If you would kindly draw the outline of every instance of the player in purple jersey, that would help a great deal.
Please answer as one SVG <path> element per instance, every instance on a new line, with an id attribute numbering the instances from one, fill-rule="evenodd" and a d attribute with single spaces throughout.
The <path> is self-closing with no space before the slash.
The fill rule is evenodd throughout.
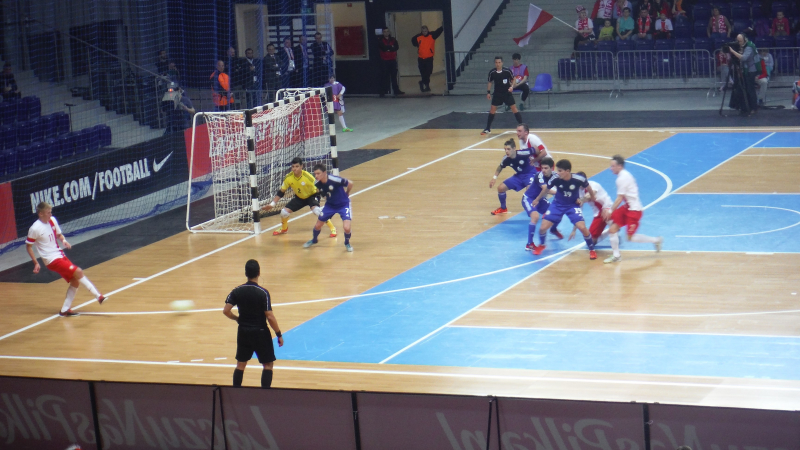
<path id="1" fill-rule="evenodd" d="M 494 186 L 501 171 L 506 167 L 511 167 L 516 173 L 504 181 L 497 187 L 498 196 L 500 203 L 500 207 L 490 213 L 494 215 L 504 214 L 508 212 L 506 202 L 506 191 L 510 189 L 518 192 L 524 189 L 532 183 L 536 174 L 536 170 L 531 163 L 531 150 L 527 149 L 516 150 L 516 145 L 513 139 L 509 139 L 504 143 L 504 147 L 506 155 L 497 168 L 495 173 L 489 184 L 490 189 Z"/>
<path id="2" fill-rule="evenodd" d="M 318 239 L 322 226 L 335 215 L 338 214 L 343 221 L 344 234 L 345 238 L 345 247 L 348 252 L 353 252 L 353 248 L 350 244 L 351 232 L 351 209 L 349 195 L 353 186 L 353 182 L 344 178 L 327 174 L 327 167 L 323 164 L 316 164 L 313 168 L 314 176 L 317 181 L 315 184 L 319 194 L 327 199 L 324 206 L 321 209 L 320 214 L 312 232 L 314 237 L 304 244 L 304 248 L 308 248 L 318 243 Z"/>
<path id="3" fill-rule="evenodd" d="M 344 86 L 335 79 L 335 75 L 331 74 L 329 81 L 324 87 L 331 87 L 333 96 L 331 100 L 333 103 L 335 112 L 338 116 L 340 122 L 343 128 L 342 132 L 352 132 L 353 130 L 347 127 L 344 117 L 345 108 L 343 96 L 346 90 Z"/>
<path id="4" fill-rule="evenodd" d="M 549 156 L 544 158 L 540 162 L 541 172 L 536 175 L 533 182 L 525 192 L 522 198 L 522 204 L 523 208 L 530 219 L 526 250 L 535 250 L 536 246 L 533 242 L 533 238 L 538 221 L 540 217 L 544 216 L 550 205 L 546 195 L 551 192 L 547 185 L 551 178 L 558 177 L 553 172 L 554 161 Z M 563 235 L 556 229 L 558 222 L 548 231 L 559 239 L 563 239 Z"/>
<path id="5" fill-rule="evenodd" d="M 571 174 L 571 162 L 565 159 L 558 161 L 556 165 L 558 177 L 550 180 L 547 187 L 556 189 L 556 194 L 549 208 L 544 217 L 539 233 L 539 239 L 540 245 L 535 248 L 533 252 L 536 256 L 541 254 L 545 248 L 546 234 L 552 225 L 559 222 L 565 214 L 570 220 L 582 233 L 590 253 L 590 259 L 593 260 L 597 258 L 592 238 L 585 224 L 580 205 L 578 203 L 581 187 L 590 197 L 591 201 L 595 201 L 595 194 L 588 182 L 588 178 L 575 174 Z"/>

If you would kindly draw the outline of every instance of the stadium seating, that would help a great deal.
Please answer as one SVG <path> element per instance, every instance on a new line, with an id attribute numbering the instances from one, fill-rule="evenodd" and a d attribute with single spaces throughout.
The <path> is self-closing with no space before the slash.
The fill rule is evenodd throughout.
<path id="1" fill-rule="evenodd" d="M 756 19 L 763 18 L 764 16 L 761 9 L 762 6 L 760 1 L 755 1 L 751 2 L 751 15 L 752 19 Z"/>
<path id="2" fill-rule="evenodd" d="M 0 153 L 0 174 L 11 175 L 20 171 L 17 156 L 15 151 L 11 150 L 7 150 Z"/>
<path id="3" fill-rule="evenodd" d="M 746 29 L 751 26 L 751 24 L 750 20 L 746 19 L 744 20 L 734 20 L 732 26 L 733 24 L 733 34 L 740 34 Z"/>
<path id="4" fill-rule="evenodd" d="M 572 60 L 568 58 L 563 58 L 558 60 L 558 75 L 559 79 L 564 80 L 569 80 L 573 79 L 574 75 L 574 64 Z"/>
<path id="5" fill-rule="evenodd" d="M 45 139 L 55 138 L 57 135 L 57 128 L 56 119 L 57 119 L 55 115 L 47 115 L 42 117 L 38 120 L 42 129 L 42 133 Z"/>
<path id="6" fill-rule="evenodd" d="M 692 16 L 696 24 L 698 21 L 702 21 L 706 25 L 712 13 L 711 9 L 711 5 L 706 3 L 700 3 L 694 5 L 692 11 Z"/>
<path id="7" fill-rule="evenodd" d="M 0 127 L 0 150 L 6 150 L 11 149 L 17 146 L 17 131 L 16 127 L 9 125 L 4 126 Z"/>
<path id="8" fill-rule="evenodd" d="M 731 20 L 749 20 L 751 15 L 751 10 L 749 4 L 745 2 L 737 2 L 731 4 Z"/>
<path id="9" fill-rule="evenodd" d="M 765 36 L 763 37 L 757 37 L 753 40 L 757 48 L 771 48 L 775 46 L 775 42 L 772 36 Z"/>
<path id="10" fill-rule="evenodd" d="M 54 137 L 49 139 L 45 140 L 44 144 L 46 151 L 47 159 L 47 163 L 51 163 L 55 161 L 60 160 L 61 154 L 60 141 Z"/>
<path id="11" fill-rule="evenodd" d="M 58 136 L 68 133 L 70 130 L 70 119 L 68 114 L 64 112 L 57 112 L 53 114 L 56 118 L 56 128 Z"/>
<path id="12" fill-rule="evenodd" d="M 791 13 L 792 9 L 790 2 L 782 1 L 777 1 L 772 3 L 772 17 L 775 17 L 778 11 L 783 11 L 785 15 L 789 15 Z"/>
<path id="13" fill-rule="evenodd" d="M 111 146 L 112 142 L 112 135 L 111 128 L 106 125 L 99 125 L 100 129 L 99 138 L 100 142 L 100 146 L 103 147 Z"/>
<path id="14" fill-rule="evenodd" d="M 692 29 L 688 22 L 685 22 L 680 24 L 675 24 L 674 27 L 673 33 L 676 38 L 692 38 Z"/>
<path id="15" fill-rule="evenodd" d="M 775 47 L 780 48 L 788 48 L 796 46 L 796 36 L 780 36 L 774 37 Z"/>
<path id="16" fill-rule="evenodd" d="M 696 20 L 693 27 L 694 31 L 694 38 L 704 38 L 708 36 L 707 31 L 707 20 L 703 21 L 704 20 Z"/>
<path id="17" fill-rule="evenodd" d="M 17 102 L 14 98 L 14 101 L 5 101 L 0 104 L 0 124 L 5 125 L 13 124 L 16 120 L 17 110 Z"/>
<path id="18" fill-rule="evenodd" d="M 37 97 L 30 96 L 24 97 L 19 101 L 17 108 L 17 121 L 28 121 L 40 117 L 41 113 L 41 100 Z"/>

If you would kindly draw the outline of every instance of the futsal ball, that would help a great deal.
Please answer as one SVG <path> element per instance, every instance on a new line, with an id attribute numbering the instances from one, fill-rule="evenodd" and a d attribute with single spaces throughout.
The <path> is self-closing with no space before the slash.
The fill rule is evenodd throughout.
<path id="1" fill-rule="evenodd" d="M 170 303 L 171 309 L 177 311 L 187 311 L 192 309 L 195 307 L 195 303 L 191 300 L 175 300 Z"/>

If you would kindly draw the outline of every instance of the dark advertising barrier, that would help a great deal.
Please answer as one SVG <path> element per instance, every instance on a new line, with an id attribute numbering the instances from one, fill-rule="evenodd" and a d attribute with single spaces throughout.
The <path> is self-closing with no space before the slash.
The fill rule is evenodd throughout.
<path id="1" fill-rule="evenodd" d="M 53 213 L 62 224 L 143 196 L 188 180 L 188 168 L 182 133 L 175 133 L 129 147 L 101 152 L 92 157 L 80 159 L 72 163 L 34 174 L 12 181 L 11 185 L 16 223 L 17 237 L 25 236 L 30 225 L 37 219 L 35 205 L 44 200 L 53 206 Z"/>
<path id="2" fill-rule="evenodd" d="M 349 392 L 304 391 L 296 390 L 266 390 L 250 388 L 229 388 L 222 388 L 223 405 L 229 448 L 276 449 L 303 449 L 356 450 L 352 396 Z"/>
<path id="3" fill-rule="evenodd" d="M 43 449 L 63 449 L 76 444 L 85 450 L 96 450 L 95 431 L 89 387 L 87 382 L 4 377 L 0 379 L 0 449 L 38 450 Z"/>
<path id="4" fill-rule="evenodd" d="M 651 445 L 651 450 L 672 450 L 681 445 L 689 445 L 692 449 L 717 450 L 731 450 L 735 449 L 796 450 L 800 449 L 800 412 L 685 406 L 657 405 L 649 405 Z"/>

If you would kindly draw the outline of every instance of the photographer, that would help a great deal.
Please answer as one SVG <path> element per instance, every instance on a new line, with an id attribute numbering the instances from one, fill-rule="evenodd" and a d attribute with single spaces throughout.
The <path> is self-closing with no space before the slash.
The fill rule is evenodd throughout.
<path id="1" fill-rule="evenodd" d="M 730 107 L 740 109 L 742 115 L 751 115 L 757 111 L 757 100 L 755 86 L 755 78 L 757 74 L 756 64 L 757 52 L 756 46 L 743 34 L 739 34 L 736 38 L 741 54 L 726 44 L 722 50 L 729 51 L 738 61 L 739 65 L 732 70 L 739 71 L 734 74 L 734 90 L 731 99 Z"/>
<path id="2" fill-rule="evenodd" d="M 179 132 L 191 127 L 191 118 L 196 112 L 190 99 L 176 82 L 171 82 L 168 87 L 168 90 L 162 98 L 162 110 L 166 118 L 167 126 L 164 134 Z"/>

